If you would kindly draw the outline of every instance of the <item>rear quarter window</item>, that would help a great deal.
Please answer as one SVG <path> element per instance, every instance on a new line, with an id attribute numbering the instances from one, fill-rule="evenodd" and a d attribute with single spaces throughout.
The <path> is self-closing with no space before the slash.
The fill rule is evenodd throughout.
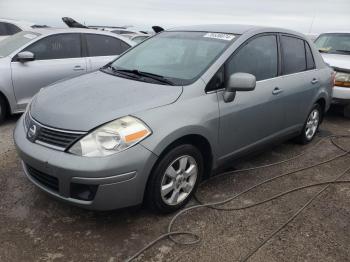
<path id="1" fill-rule="evenodd" d="M 308 43 L 305 40 L 304 44 L 305 43 L 306 61 L 307 65 L 307 70 L 310 70 L 315 69 L 315 63 L 312 51 Z"/>

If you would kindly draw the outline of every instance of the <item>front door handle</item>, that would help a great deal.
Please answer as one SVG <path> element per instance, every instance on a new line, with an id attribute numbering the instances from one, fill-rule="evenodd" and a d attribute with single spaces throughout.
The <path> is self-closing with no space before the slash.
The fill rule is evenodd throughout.
<path id="1" fill-rule="evenodd" d="M 278 87 L 275 87 L 272 92 L 273 95 L 277 95 L 283 92 L 283 90 Z"/>
<path id="2" fill-rule="evenodd" d="M 83 71 L 86 69 L 78 65 L 74 67 L 73 70 L 76 71 Z"/>
<path id="3" fill-rule="evenodd" d="M 318 82 L 318 81 L 315 77 L 311 82 L 313 84 L 319 83 Z"/>

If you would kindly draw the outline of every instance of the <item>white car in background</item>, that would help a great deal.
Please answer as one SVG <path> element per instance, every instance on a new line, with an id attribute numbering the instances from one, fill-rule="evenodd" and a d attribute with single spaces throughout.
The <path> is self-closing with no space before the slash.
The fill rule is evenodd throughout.
<path id="1" fill-rule="evenodd" d="M 0 42 L 0 123 L 9 112 L 11 114 L 23 112 L 33 96 L 42 88 L 60 80 L 74 77 L 97 70 L 107 64 L 135 44 L 135 43 L 126 38 L 109 32 L 90 29 L 71 28 L 67 29 L 61 29 L 48 28 L 44 29 L 34 29 L 18 33 Z"/>
<path id="2" fill-rule="evenodd" d="M 22 31 L 29 31 L 35 28 L 46 27 L 46 26 L 37 25 L 31 22 L 22 21 L 5 19 L 0 19 L 0 41 L 12 35 Z"/>
<path id="3" fill-rule="evenodd" d="M 326 33 L 322 34 L 316 39 L 315 43 L 321 53 L 324 60 L 328 64 L 333 68 L 336 73 L 335 78 L 335 85 L 333 91 L 333 103 L 344 105 L 344 115 L 350 118 L 350 32 L 334 32 L 330 33 Z"/>

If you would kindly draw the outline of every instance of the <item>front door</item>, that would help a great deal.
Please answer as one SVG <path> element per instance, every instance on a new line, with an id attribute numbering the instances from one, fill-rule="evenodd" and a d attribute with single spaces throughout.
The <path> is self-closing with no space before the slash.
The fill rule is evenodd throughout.
<path id="1" fill-rule="evenodd" d="M 86 61 L 81 54 L 81 45 L 80 34 L 68 33 L 70 34 L 61 34 L 49 36 L 39 40 L 23 50 L 21 51 L 28 51 L 33 53 L 35 57 L 35 61 L 23 62 L 18 62 L 15 56 L 11 63 L 12 76 L 15 95 L 17 102 L 17 106 L 19 110 L 23 110 L 34 95 L 43 87 L 63 79 L 80 75 L 87 72 Z"/>
<path id="2" fill-rule="evenodd" d="M 253 147 L 273 139 L 284 127 L 284 106 L 280 98 L 279 86 L 280 80 L 278 77 L 279 68 L 278 57 L 278 47 L 277 36 L 274 34 L 264 34 L 249 40 L 231 56 L 225 65 L 225 80 L 233 73 L 242 72 L 249 73 L 255 75 L 257 81 L 255 90 L 247 92 L 236 92 L 236 97 L 232 102 L 226 103 L 223 99 L 223 91 L 218 92 L 220 115 L 219 142 L 221 160 L 249 150 Z"/>

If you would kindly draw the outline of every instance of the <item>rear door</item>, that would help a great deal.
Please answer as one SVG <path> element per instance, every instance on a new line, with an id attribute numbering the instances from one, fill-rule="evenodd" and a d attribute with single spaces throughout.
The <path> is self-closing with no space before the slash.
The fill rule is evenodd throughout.
<path id="1" fill-rule="evenodd" d="M 305 121 L 311 106 L 312 106 L 312 102 L 316 92 L 320 85 L 318 77 L 318 73 L 316 69 L 314 59 L 309 44 L 304 39 L 294 36 L 281 34 L 280 37 L 282 60 L 282 74 L 280 87 L 282 91 L 281 96 L 284 102 L 285 110 L 285 126 L 292 131 L 299 130 Z"/>
<path id="2" fill-rule="evenodd" d="M 86 41 L 85 40 L 86 46 L 85 56 L 87 57 L 88 65 L 88 70 L 91 71 L 98 69 L 102 67 L 113 60 L 130 47 L 130 45 L 119 39 L 111 36 L 102 35 L 98 34 L 84 34 Z"/>
<path id="3" fill-rule="evenodd" d="M 82 57 L 81 38 L 80 33 L 69 33 L 65 34 L 52 35 L 41 39 L 21 51 L 31 51 L 35 56 L 35 60 L 28 62 L 18 62 L 15 56 L 12 60 L 11 65 L 14 90 L 19 109 L 24 109 L 26 105 L 30 100 L 32 96 L 36 94 L 41 88 L 46 86 L 59 80 L 76 76 L 86 73 L 86 60 Z"/>
<path id="4" fill-rule="evenodd" d="M 280 96 L 274 94 L 274 90 L 279 87 L 279 77 L 278 79 L 279 66 L 277 34 L 264 34 L 249 40 L 239 48 L 225 64 L 225 79 L 227 80 L 231 74 L 239 72 L 249 73 L 255 75 L 257 81 L 255 90 L 248 92 L 237 92 L 235 98 L 232 102 L 226 103 L 223 99 L 223 90 L 218 93 L 220 116 L 219 140 L 221 152 L 221 158 L 223 159 L 237 153 L 248 151 L 257 145 L 271 140 L 282 130 L 284 121 L 283 117 L 284 105 L 281 103 Z"/>

